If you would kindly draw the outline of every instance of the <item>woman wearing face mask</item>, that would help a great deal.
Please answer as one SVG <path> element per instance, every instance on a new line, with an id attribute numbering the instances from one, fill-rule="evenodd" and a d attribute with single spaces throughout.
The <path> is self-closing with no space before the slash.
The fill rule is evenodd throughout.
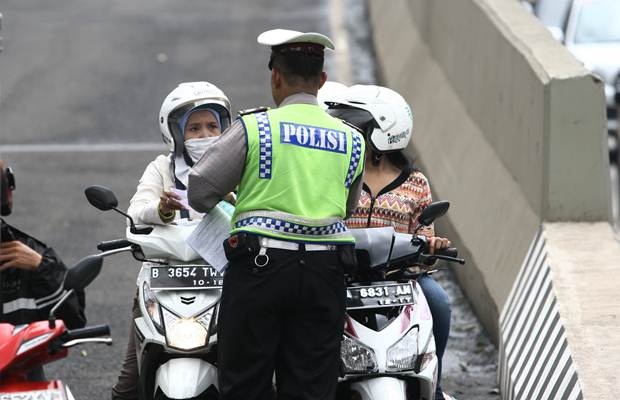
<path id="1" fill-rule="evenodd" d="M 186 196 L 187 180 L 190 168 L 200 159 L 209 143 L 217 138 L 230 124 L 230 103 L 226 95 L 216 86 L 207 82 L 186 82 L 176 87 L 163 101 L 159 117 L 159 122 L 163 140 L 168 146 L 169 154 L 159 156 L 148 165 L 141 178 L 135 194 L 130 202 L 128 213 L 138 224 L 167 224 L 178 218 L 201 218 L 202 214 L 198 213 L 184 205 Z M 225 199 L 232 202 L 231 195 Z"/>
<path id="2" fill-rule="evenodd" d="M 159 117 L 159 124 L 163 139 L 169 150 L 168 155 L 160 155 L 148 165 L 141 178 L 135 194 L 130 202 L 128 213 L 137 224 L 168 224 L 178 218 L 200 219 L 203 215 L 183 205 L 190 168 L 201 158 L 210 142 L 217 139 L 230 124 L 230 103 L 226 95 L 216 86 L 207 82 L 189 82 L 180 84 L 163 101 Z M 136 356 L 134 327 L 132 320 L 126 353 L 117 382 L 112 389 L 112 400 L 133 400 L 138 398 L 138 369 Z M 134 296 L 133 315 L 135 319 L 139 314 L 137 297 Z M 233 196 L 229 195 L 225 199 L 233 204 Z"/>

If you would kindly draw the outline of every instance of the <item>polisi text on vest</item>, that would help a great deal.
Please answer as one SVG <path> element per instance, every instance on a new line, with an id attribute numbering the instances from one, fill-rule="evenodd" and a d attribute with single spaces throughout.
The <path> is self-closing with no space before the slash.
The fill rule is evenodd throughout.
<path id="1" fill-rule="evenodd" d="M 345 132 L 318 127 L 284 122 L 280 122 L 280 142 L 304 147 L 317 149 L 346 154 L 347 148 L 347 138 Z"/>

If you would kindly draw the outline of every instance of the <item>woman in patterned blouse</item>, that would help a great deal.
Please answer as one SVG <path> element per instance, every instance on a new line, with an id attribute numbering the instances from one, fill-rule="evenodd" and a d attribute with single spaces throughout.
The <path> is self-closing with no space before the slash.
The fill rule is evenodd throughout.
<path id="1" fill-rule="evenodd" d="M 346 221 L 348 228 L 360 228 L 392 226 L 397 232 L 414 234 L 417 226 L 417 220 L 422 210 L 432 202 L 432 198 L 428 180 L 423 173 L 416 169 L 403 152 L 410 140 L 412 129 L 412 113 L 406 101 L 397 93 L 387 88 L 369 85 L 356 85 L 331 96 L 325 100 L 330 114 L 343 119 L 363 131 L 368 143 L 367 148 L 363 188 L 358 205 L 352 216 Z M 452 399 L 441 391 L 441 376 L 442 358 L 446 347 L 450 328 L 451 311 L 449 297 L 442 287 L 429 275 L 423 274 L 417 280 L 425 295 L 433 318 L 433 329 L 438 360 L 438 374 L 435 400 Z M 435 236 L 433 225 L 420 228 L 417 233 L 427 237 L 431 251 L 449 247 L 451 242 L 447 239 Z"/>

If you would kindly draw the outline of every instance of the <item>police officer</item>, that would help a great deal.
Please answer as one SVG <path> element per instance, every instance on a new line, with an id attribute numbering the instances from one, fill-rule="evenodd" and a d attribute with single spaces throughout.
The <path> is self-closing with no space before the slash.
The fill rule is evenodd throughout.
<path id="1" fill-rule="evenodd" d="M 317 103 L 316 94 L 328 77 L 323 70 L 324 48 L 334 49 L 333 43 L 325 35 L 278 29 L 259 34 L 258 42 L 272 47 L 269 62 L 273 98 L 278 109 L 257 109 L 242 115 L 206 152 L 190 173 L 188 195 L 190 206 L 201 212 L 208 212 L 226 193 L 239 188 L 231 235 L 224 245 L 229 262 L 225 275 L 218 326 L 220 388 L 223 399 L 273 399 L 272 378 L 275 370 L 277 399 L 332 399 L 335 394 L 340 362 L 340 344 L 344 323 L 345 299 L 344 268 L 353 265 L 353 240 L 342 220 L 356 207 L 361 187 L 364 156 L 364 140 L 359 132 L 325 113 Z"/>

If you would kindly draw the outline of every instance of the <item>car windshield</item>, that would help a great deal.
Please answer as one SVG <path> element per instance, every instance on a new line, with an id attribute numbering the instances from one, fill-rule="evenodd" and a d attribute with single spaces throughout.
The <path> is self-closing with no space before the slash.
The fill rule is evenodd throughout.
<path id="1" fill-rule="evenodd" d="M 575 38 L 575 43 L 582 43 L 620 42 L 620 0 L 585 0 L 582 4 L 578 17 Z"/>

